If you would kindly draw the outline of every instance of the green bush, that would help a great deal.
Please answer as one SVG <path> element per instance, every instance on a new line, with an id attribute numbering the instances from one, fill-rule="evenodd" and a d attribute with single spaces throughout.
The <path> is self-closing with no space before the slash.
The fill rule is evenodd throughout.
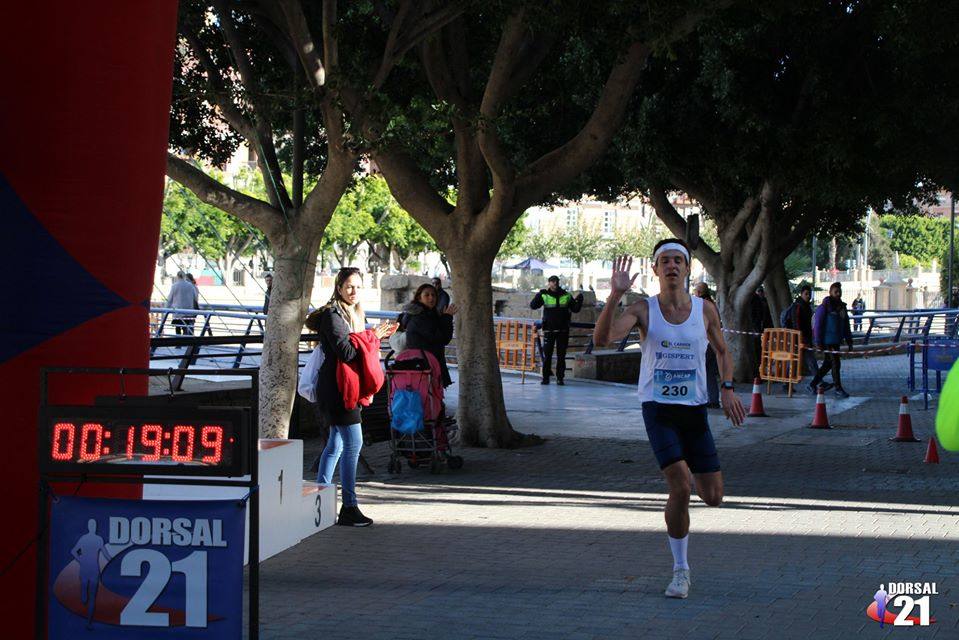
<path id="1" fill-rule="evenodd" d="M 905 254 L 901 254 L 899 260 L 900 266 L 905 269 L 911 269 L 919 266 L 921 262 L 917 258 L 911 255 Z"/>

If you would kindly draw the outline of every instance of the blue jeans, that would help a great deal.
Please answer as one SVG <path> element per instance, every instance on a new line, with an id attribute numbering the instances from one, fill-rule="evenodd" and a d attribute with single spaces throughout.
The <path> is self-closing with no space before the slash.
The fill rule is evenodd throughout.
<path id="1" fill-rule="evenodd" d="M 343 462 L 340 468 L 340 476 L 342 488 L 342 506 L 357 506 L 357 501 L 355 491 L 356 471 L 362 445 L 362 426 L 358 423 L 350 425 L 331 425 L 326 446 L 320 458 L 317 480 L 318 483 L 331 484 L 334 471 L 338 461 L 342 458 Z"/>

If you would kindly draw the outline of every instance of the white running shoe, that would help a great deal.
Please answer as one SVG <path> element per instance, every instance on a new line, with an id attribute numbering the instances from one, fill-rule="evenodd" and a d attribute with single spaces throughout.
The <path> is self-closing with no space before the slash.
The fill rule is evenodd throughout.
<path id="1" fill-rule="evenodd" d="M 675 569 L 673 575 L 673 579 L 665 591 L 665 596 L 671 598 L 677 598 L 684 599 L 688 597 L 689 588 L 691 583 L 690 576 L 690 571 L 687 569 Z"/>

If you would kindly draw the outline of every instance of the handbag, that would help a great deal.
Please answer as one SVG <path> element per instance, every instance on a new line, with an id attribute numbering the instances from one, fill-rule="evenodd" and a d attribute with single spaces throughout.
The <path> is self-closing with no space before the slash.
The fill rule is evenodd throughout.
<path id="1" fill-rule="evenodd" d="M 300 371 L 298 380 L 297 389 L 298 393 L 304 398 L 312 403 L 316 403 L 316 388 L 318 380 L 319 371 L 325 359 L 325 355 L 320 344 L 317 344 L 304 366 Z"/>

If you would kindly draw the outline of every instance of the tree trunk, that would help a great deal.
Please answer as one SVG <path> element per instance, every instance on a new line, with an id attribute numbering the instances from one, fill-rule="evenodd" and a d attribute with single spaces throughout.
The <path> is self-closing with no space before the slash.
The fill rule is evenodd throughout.
<path id="1" fill-rule="evenodd" d="M 469 242 L 456 250 L 445 252 L 450 258 L 459 312 L 456 317 L 456 355 L 458 367 L 459 391 L 458 420 L 462 442 L 470 445 L 492 447 L 509 447 L 518 438 L 508 421 L 503 394 L 492 322 L 492 265 L 496 249 L 483 252 L 483 248 Z"/>
<path id="2" fill-rule="evenodd" d="M 265 438 L 287 438 L 289 431 L 289 420 L 292 409 L 298 373 L 298 358 L 299 342 L 314 282 L 316 258 L 322 230 L 299 230 L 295 227 L 274 244 L 274 279 L 265 331 L 259 383 L 259 434 Z"/>
<path id="3" fill-rule="evenodd" d="M 792 302 L 792 297 L 783 261 L 772 261 L 773 265 L 766 276 L 764 285 L 774 325 L 778 327 L 780 315 Z"/>
<path id="4" fill-rule="evenodd" d="M 738 304 L 734 301 L 741 296 L 741 286 L 727 289 L 724 285 L 721 279 L 717 288 L 717 300 L 723 327 L 728 330 L 723 333 L 729 354 L 732 359 L 734 380 L 742 382 L 750 382 L 755 377 L 758 358 L 758 337 L 741 332 L 752 330 L 750 306 L 746 297 L 747 302 Z"/>

